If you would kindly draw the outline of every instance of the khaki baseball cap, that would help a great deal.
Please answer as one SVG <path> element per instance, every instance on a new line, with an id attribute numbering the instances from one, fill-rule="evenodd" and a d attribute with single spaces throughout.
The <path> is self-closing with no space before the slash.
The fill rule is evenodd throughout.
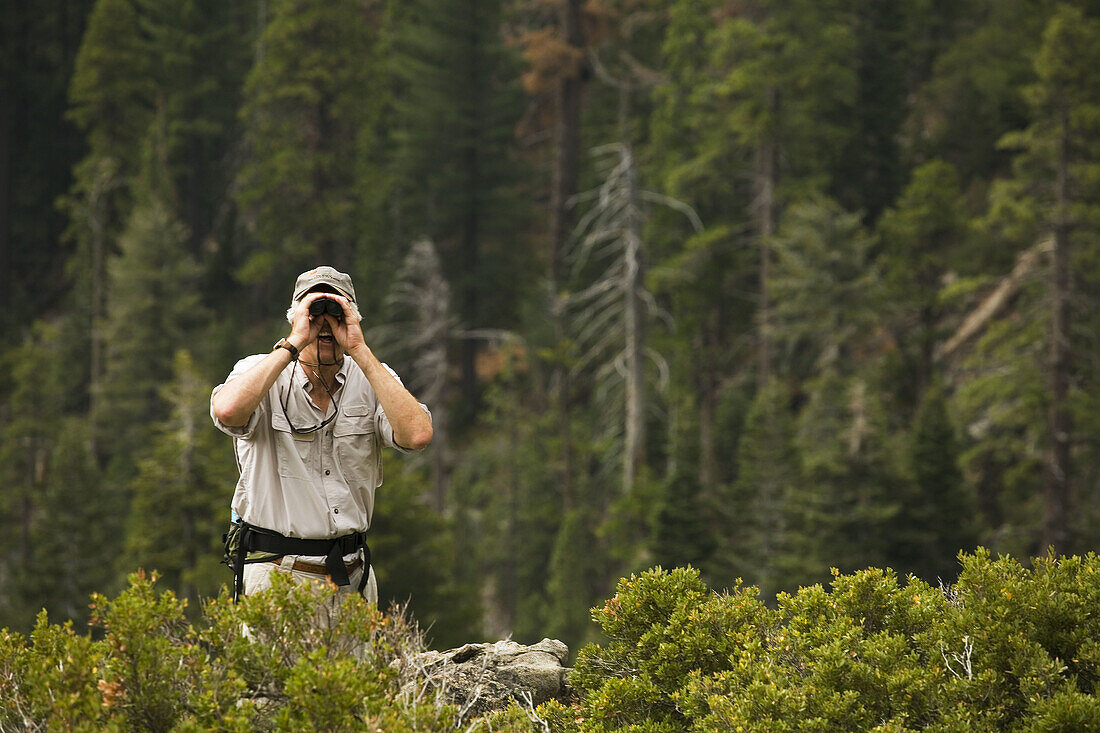
<path id="1" fill-rule="evenodd" d="M 294 301 L 299 301 L 309 291 L 319 285 L 326 285 L 330 286 L 353 303 L 356 301 L 354 287 L 350 276 L 329 266 L 322 266 L 305 272 L 299 275 L 295 284 L 293 297 Z"/>

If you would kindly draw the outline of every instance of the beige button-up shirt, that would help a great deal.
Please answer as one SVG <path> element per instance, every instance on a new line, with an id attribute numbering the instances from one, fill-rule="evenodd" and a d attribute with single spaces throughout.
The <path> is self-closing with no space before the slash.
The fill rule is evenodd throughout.
<path id="1" fill-rule="evenodd" d="M 292 537 L 318 539 L 341 536 L 370 528 L 376 490 L 382 483 L 381 445 L 406 453 L 412 452 L 394 443 L 392 426 L 363 372 L 351 358 L 346 356 L 333 386 L 333 400 L 326 415 L 310 400 L 311 385 L 301 365 L 294 361 L 285 368 L 243 427 L 226 426 L 210 413 L 216 427 L 233 438 L 240 475 L 232 501 L 233 511 L 248 523 Z M 237 363 L 226 381 L 241 376 L 267 355 L 248 356 Z M 339 412 L 333 421 L 318 431 L 306 434 L 293 433 L 290 424 L 301 430 L 318 425 L 335 410 Z"/>

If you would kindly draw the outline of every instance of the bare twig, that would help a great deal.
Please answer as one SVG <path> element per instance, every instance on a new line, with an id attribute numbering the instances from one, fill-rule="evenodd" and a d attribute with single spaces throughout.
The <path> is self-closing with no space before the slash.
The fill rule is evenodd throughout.
<path id="1" fill-rule="evenodd" d="M 952 666 L 952 661 L 959 665 L 967 680 L 971 680 L 973 676 L 971 657 L 973 649 L 973 640 L 968 636 L 964 635 L 962 638 L 963 644 L 963 650 L 961 653 L 955 652 L 946 652 L 943 643 L 940 644 L 941 655 L 949 671 L 956 677 L 961 679 L 963 675 Z"/>
<path id="2" fill-rule="evenodd" d="M 548 722 L 537 714 L 533 701 L 533 697 L 530 691 L 526 690 L 519 691 L 521 706 L 524 710 L 533 724 L 538 725 L 544 733 L 550 733 L 550 727 Z"/>

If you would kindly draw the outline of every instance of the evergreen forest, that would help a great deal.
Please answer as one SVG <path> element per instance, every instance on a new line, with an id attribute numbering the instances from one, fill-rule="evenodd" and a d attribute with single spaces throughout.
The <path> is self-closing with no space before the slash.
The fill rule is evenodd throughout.
<path id="1" fill-rule="evenodd" d="M 481 639 L 559 637 L 573 648 L 600 635 L 590 613 L 629 573 L 691 565 L 712 590 L 753 586 L 773 609 L 777 595 L 873 565 L 935 585 L 955 582 L 961 549 L 1021 558 L 1090 552 L 1100 537 L 1100 0 L 7 0 L 0 17 L 0 628 L 30 631 L 38 612 L 85 627 L 92 593 L 117 593 L 140 567 L 197 608 L 231 579 L 220 552 L 237 472 L 230 442 L 209 420 L 209 394 L 243 355 L 264 352 L 289 331 L 284 315 L 297 273 L 327 263 L 353 275 L 370 346 L 433 411 L 435 442 L 419 456 L 388 455 L 370 537 L 382 598 L 408 604 L 438 648 Z"/>

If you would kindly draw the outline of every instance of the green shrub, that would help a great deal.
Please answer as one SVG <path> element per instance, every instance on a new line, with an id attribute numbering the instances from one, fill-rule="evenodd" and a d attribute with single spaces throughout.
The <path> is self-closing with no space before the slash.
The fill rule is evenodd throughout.
<path id="1" fill-rule="evenodd" d="M 4 630 L 0 632 L 0 730 L 18 730 L 29 728 L 56 730 L 104 730 L 103 699 L 97 686 L 101 649 L 87 637 L 75 634 L 70 623 L 63 626 L 49 625 L 44 610 L 39 615 L 29 641 L 20 635 Z"/>
<path id="2" fill-rule="evenodd" d="M 538 710 L 555 731 L 605 732 L 737 731 L 741 732 L 814 731 L 1066 731 L 1100 730 L 1100 701 L 1096 696 L 1100 657 L 1100 561 L 1095 556 L 1038 558 L 1029 569 L 1009 558 L 994 559 L 981 549 L 973 555 L 961 555 L 962 571 L 954 587 L 934 588 L 914 577 L 902 585 L 892 571 L 872 569 L 834 577 L 830 587 L 814 586 L 779 596 L 775 610 L 758 601 L 756 589 L 737 587 L 725 593 L 709 593 L 693 569 L 654 570 L 619 581 L 616 595 L 592 613 L 609 641 L 582 648 L 570 679 L 578 698 L 572 707 L 550 702 Z"/>
<path id="3" fill-rule="evenodd" d="M 891 571 L 872 569 L 835 577 L 828 589 L 815 585 L 778 598 L 775 609 L 764 605 L 750 586 L 711 593 L 693 569 L 654 570 L 619 581 L 616 595 L 592 612 L 608 641 L 582 648 L 570 679 L 577 694 L 574 704 L 546 703 L 534 714 L 517 707 L 471 722 L 459 722 L 456 708 L 414 693 L 390 662 L 423 648 L 422 638 L 402 615 L 385 615 L 353 596 L 335 605 L 332 591 L 297 585 L 277 574 L 272 590 L 235 604 L 224 594 L 205 603 L 200 621 L 188 622 L 186 601 L 156 589 L 154 576 L 132 575 L 128 589 L 114 599 L 92 597 L 93 634 L 76 634 L 71 624 L 51 626 L 43 612 L 29 637 L 0 630 L 0 730 L 151 731 L 259 730 L 534 731 L 677 733 L 682 731 L 803 732 L 815 731 L 1067 733 L 1100 729 L 1100 560 L 1095 556 L 1037 558 L 1031 567 L 981 551 L 960 557 L 963 569 L 955 586 L 936 589 L 912 577 L 903 585 Z M 319 629 L 314 622 L 319 603 L 332 607 L 333 623 Z"/>
<path id="4" fill-rule="evenodd" d="M 93 634 L 79 636 L 70 625 L 50 625 L 43 611 L 30 638 L 0 630 L 0 730 L 132 731 L 383 730 L 389 733 L 465 730 L 454 707 L 409 689 L 391 661 L 424 650 L 422 635 L 402 614 L 386 615 L 353 595 L 335 602 L 335 590 L 297 584 L 284 575 L 274 574 L 272 589 L 234 604 L 226 593 L 205 603 L 201 622 L 188 622 L 185 602 L 169 591 L 158 593 L 154 577 L 132 574 L 128 588 L 112 601 L 98 594 L 91 599 Z M 530 730 L 527 715 L 504 716 L 483 730 L 506 731 Z M 321 628 L 314 623 L 320 606 L 330 610 L 332 622 Z"/>

